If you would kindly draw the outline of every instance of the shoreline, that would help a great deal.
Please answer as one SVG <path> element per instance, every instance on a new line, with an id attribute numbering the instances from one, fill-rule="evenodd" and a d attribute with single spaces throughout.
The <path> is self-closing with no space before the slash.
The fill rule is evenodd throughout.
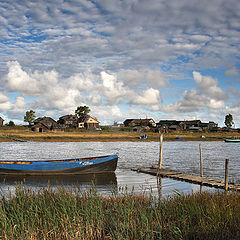
<path id="1" fill-rule="evenodd" d="M 147 135 L 147 139 L 138 139 L 142 132 L 115 131 L 108 130 L 100 131 L 82 131 L 56 132 L 48 132 L 38 133 L 30 131 L 28 128 L 14 128 L 12 129 L 0 129 L 0 142 L 23 142 L 27 141 L 42 142 L 153 142 L 159 142 L 160 133 L 148 132 L 143 132 Z M 164 141 L 202 141 L 200 142 L 209 141 L 223 141 L 227 138 L 231 138 L 240 139 L 240 133 L 234 132 L 185 132 L 180 132 L 177 131 L 164 134 Z"/>

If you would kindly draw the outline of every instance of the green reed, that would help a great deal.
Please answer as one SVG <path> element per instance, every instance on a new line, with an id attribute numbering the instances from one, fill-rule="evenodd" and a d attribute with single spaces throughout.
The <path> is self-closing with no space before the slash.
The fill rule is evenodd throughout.
<path id="1" fill-rule="evenodd" d="M 240 239 L 240 194 L 219 192 L 213 193 L 200 193 L 185 195 L 177 194 L 173 197 L 161 200 L 158 200 L 155 196 L 145 194 L 139 195 L 123 193 L 119 194 L 113 194 L 108 197 L 104 197 L 91 188 L 89 191 L 82 192 L 78 189 L 72 192 L 61 189 L 55 191 L 50 188 L 43 189 L 36 193 L 26 188 L 20 186 L 16 188 L 16 194 L 7 198 L 3 197 L 0 200 L 0 239 Z"/>

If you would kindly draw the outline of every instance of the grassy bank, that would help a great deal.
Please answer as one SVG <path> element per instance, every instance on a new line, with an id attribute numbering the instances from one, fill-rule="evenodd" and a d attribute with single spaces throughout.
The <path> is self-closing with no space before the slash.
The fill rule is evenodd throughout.
<path id="1" fill-rule="evenodd" d="M 1 239 L 205 239 L 240 239 L 240 194 L 232 193 L 227 194 L 223 193 L 208 193 L 188 195 L 181 195 L 161 201 L 156 201 L 153 196 L 127 194 L 122 196 L 114 195 L 105 198 L 93 191 L 81 193 L 79 191 L 72 193 L 59 189 L 58 192 L 54 192 L 50 189 L 43 190 L 38 193 L 34 193 L 29 190 L 18 188 L 16 195 L 7 200 L 3 198 L 0 201 L 0 233 Z"/>
<path id="2" fill-rule="evenodd" d="M 62 142 L 68 142 L 91 141 L 159 141 L 159 133 L 155 133 L 150 131 L 146 133 L 149 138 L 142 140 L 138 139 L 141 133 L 137 132 L 129 131 L 114 130 L 92 131 L 80 130 L 61 132 L 51 132 L 37 133 L 33 132 L 26 127 L 17 127 L 13 128 L 5 127 L 0 127 L 0 141 L 3 142 L 22 140 L 23 141 L 33 141 Z M 164 141 L 183 141 L 176 139 L 176 136 L 180 137 L 184 139 L 184 141 L 222 141 L 226 138 L 240 138 L 240 133 L 222 132 L 210 133 L 212 132 L 191 132 L 181 131 L 183 132 L 176 131 L 164 134 Z"/>

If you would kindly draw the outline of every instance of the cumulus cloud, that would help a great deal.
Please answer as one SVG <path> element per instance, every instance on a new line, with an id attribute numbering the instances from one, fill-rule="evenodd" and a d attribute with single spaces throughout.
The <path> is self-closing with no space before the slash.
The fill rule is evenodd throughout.
<path id="1" fill-rule="evenodd" d="M 118 104 L 122 102 L 125 96 L 126 97 L 128 95 L 129 91 L 130 90 L 126 87 L 125 87 L 123 82 L 117 80 L 116 76 L 109 74 L 105 72 L 101 72 L 101 76 L 103 93 L 107 100 L 109 104 Z"/>
<path id="2" fill-rule="evenodd" d="M 207 95 L 207 96 L 216 100 L 227 100 L 228 97 L 222 89 L 217 86 L 219 82 L 215 79 L 211 77 L 207 76 L 202 76 L 201 73 L 197 72 L 194 71 L 193 74 L 194 79 L 197 84 L 197 86 L 202 94 Z"/>
<path id="3" fill-rule="evenodd" d="M 218 109 L 225 105 L 228 97 L 223 90 L 224 83 L 209 76 L 203 76 L 200 72 L 213 67 L 216 71 L 224 69 L 228 66 L 235 66 L 225 72 L 225 76 L 235 78 L 239 76 L 239 13 L 240 2 L 236 0 L 222 1 L 224 0 L 200 1 L 177 0 L 167 1 L 150 0 L 146 1 L 49 1 L 42 0 L 36 1 L 13 1 L 7 0 L 0 2 L 0 49 L 0 76 L 6 76 L 4 84 L 0 78 L 2 90 L 8 96 L 8 91 L 28 99 L 27 107 L 33 104 L 38 108 L 45 109 L 49 112 L 60 111 L 66 112 L 81 104 L 89 104 L 93 106 L 112 106 L 123 104 L 131 104 L 135 107 L 156 111 L 166 108 L 184 111 L 200 111 L 204 108 Z M 197 89 L 189 89 L 185 82 L 189 81 L 185 75 L 194 69 L 199 69 L 193 73 Z M 184 96 L 180 99 L 174 96 L 175 104 L 167 104 L 168 101 L 172 103 L 174 99 L 165 99 L 180 87 L 185 89 Z M 8 109 L 15 99 L 5 99 L 2 109 Z M 162 106 L 163 101 L 166 105 Z"/>
<path id="4" fill-rule="evenodd" d="M 169 84 L 169 81 L 167 77 L 161 70 L 150 70 L 152 69 L 145 70 L 127 69 L 125 70 L 121 70 L 117 73 L 118 79 L 122 81 L 130 86 L 135 86 L 140 84 L 143 83 L 159 88 L 165 87 L 165 86 Z"/>
<path id="5" fill-rule="evenodd" d="M 118 79 L 117 74 L 109 73 L 103 71 L 98 74 L 94 74 L 89 70 L 81 73 L 75 74 L 67 78 L 61 78 L 59 74 L 55 71 L 45 71 L 41 72 L 37 70 L 33 72 L 30 70 L 24 71 L 18 62 L 8 62 L 9 71 L 6 75 L 6 80 L 5 85 L 6 89 L 27 97 L 33 96 L 31 102 L 27 104 L 22 96 L 17 97 L 13 109 L 13 106 L 9 98 L 2 94 L 2 109 L 10 110 L 10 109 L 16 112 L 23 112 L 27 107 L 37 109 L 41 112 L 44 111 L 48 112 L 55 111 L 62 113 L 73 113 L 77 106 L 84 105 L 89 105 L 90 107 L 99 106 L 111 106 L 111 115 L 121 117 L 121 113 L 119 109 L 116 105 L 123 103 L 128 103 L 150 109 L 155 109 L 158 104 L 162 101 L 159 90 L 152 88 L 147 88 L 143 91 L 135 91 L 129 88 L 125 83 Z"/>
<path id="6" fill-rule="evenodd" d="M 12 105 L 10 100 L 7 96 L 0 92 L 0 110 L 2 111 L 6 111 L 11 109 Z"/>
<path id="7" fill-rule="evenodd" d="M 198 72 L 193 72 L 193 78 L 197 85 L 197 89 L 185 90 L 184 94 L 182 99 L 177 102 L 173 104 L 169 104 L 161 108 L 162 111 L 169 112 L 178 112 L 176 111 L 185 112 L 194 112 L 203 111 L 206 107 L 209 111 L 213 111 L 225 108 L 225 102 L 228 98 L 227 94 L 220 88 L 218 86 L 218 81 L 213 78 L 208 76 L 204 76 Z"/>
<path id="8" fill-rule="evenodd" d="M 132 104 L 141 105 L 153 105 L 161 103 L 162 100 L 161 99 L 159 91 L 155 89 L 151 88 L 149 88 L 141 94 L 135 94 L 132 99 L 131 102 Z"/>

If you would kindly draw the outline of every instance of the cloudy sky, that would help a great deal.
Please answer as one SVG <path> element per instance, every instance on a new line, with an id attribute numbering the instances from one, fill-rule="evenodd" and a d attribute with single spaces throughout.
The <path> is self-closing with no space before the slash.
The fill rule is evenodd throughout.
<path id="1" fill-rule="evenodd" d="M 12 120 L 16 123 L 22 123 L 26 110 L 34 109 L 37 116 L 50 116 L 57 120 L 62 115 L 73 114 L 78 105 L 86 105 L 90 107 L 92 116 L 96 117 L 103 124 L 111 124 L 115 121 L 121 122 L 127 118 L 152 118 L 156 121 L 164 119 L 215 121 L 222 127 L 226 113 L 232 113 L 236 127 L 240 127 L 240 0 L 232 0 L 102 0 L 0 0 L 0 115 L 5 119 L 5 123 Z"/>

